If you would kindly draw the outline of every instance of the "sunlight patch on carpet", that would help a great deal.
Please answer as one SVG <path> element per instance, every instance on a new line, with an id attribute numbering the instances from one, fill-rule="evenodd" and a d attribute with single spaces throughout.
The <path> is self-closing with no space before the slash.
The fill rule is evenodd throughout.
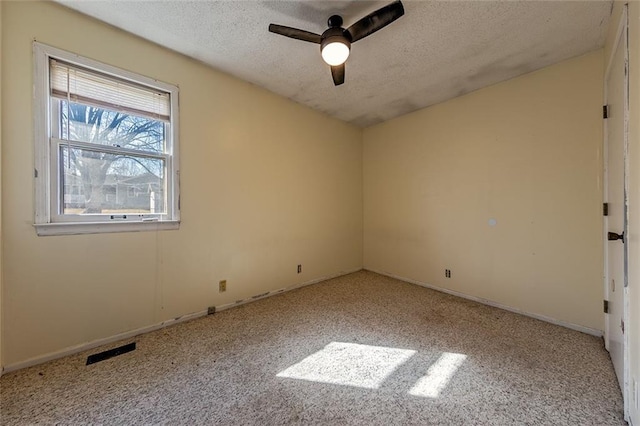
<path id="1" fill-rule="evenodd" d="M 409 392 L 410 395 L 433 398 L 437 398 L 442 390 L 444 389 L 460 366 L 462 365 L 466 358 L 466 355 L 454 353 L 449 353 L 445 352 L 440 357 L 428 370 L 426 375 L 419 379 Z"/>
<path id="2" fill-rule="evenodd" d="M 277 374 L 277 377 L 291 378 L 316 382 L 358 387 L 363 388 L 376 389 L 401 365 L 417 352 L 412 350 L 382 347 L 340 342 L 332 342 L 319 351 L 309 356 L 300 362 Z"/>

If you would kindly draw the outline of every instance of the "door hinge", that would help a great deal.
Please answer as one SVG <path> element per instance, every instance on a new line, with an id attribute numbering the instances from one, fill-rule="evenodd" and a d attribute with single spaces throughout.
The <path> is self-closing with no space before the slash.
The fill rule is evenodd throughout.
<path id="1" fill-rule="evenodd" d="M 608 203 L 603 203 L 603 216 L 608 216 L 609 208 L 609 207 Z"/>
<path id="2" fill-rule="evenodd" d="M 608 117 L 608 105 L 603 105 L 603 119 L 607 119 Z"/>
<path id="3" fill-rule="evenodd" d="M 621 320 L 621 324 L 620 325 L 622 333 L 623 335 L 625 331 L 625 325 L 623 320 Z"/>
<path id="4" fill-rule="evenodd" d="M 609 312 L 609 301 L 607 300 L 603 300 L 603 309 L 605 314 L 608 314 Z"/>
<path id="5" fill-rule="evenodd" d="M 620 234 L 618 234 L 614 232 L 608 232 L 608 236 L 607 237 L 608 241 L 612 241 L 621 240 L 622 243 L 625 243 L 625 239 L 624 232 L 623 232 Z"/>

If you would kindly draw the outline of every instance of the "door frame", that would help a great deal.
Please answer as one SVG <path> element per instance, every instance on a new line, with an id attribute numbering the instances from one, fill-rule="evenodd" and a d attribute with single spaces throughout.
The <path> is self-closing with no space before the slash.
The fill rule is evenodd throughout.
<path id="1" fill-rule="evenodd" d="M 623 234 L 628 237 L 628 200 L 629 178 L 628 142 L 629 124 L 629 52 L 628 5 L 624 4 L 619 24 L 616 33 L 612 50 L 607 60 L 607 65 L 604 76 L 604 105 L 608 105 L 608 96 L 607 83 L 615 55 L 622 39 L 624 54 L 624 65 L 625 75 L 623 79 L 624 108 L 623 141 L 623 166 L 624 192 L 623 209 L 624 213 L 623 222 Z M 628 328 L 623 331 L 623 380 L 622 393 L 624 405 L 624 419 L 629 422 L 629 390 L 630 378 L 629 357 Z M 629 325 L 628 269 L 628 245 L 626 241 L 623 246 L 623 307 L 622 318 L 626 329 Z M 609 168 L 608 157 L 608 125 L 607 120 L 603 120 L 603 199 L 608 203 L 608 172 Z M 608 227 L 608 218 L 604 215 L 603 224 L 604 256 L 604 292 L 605 300 L 609 300 L 609 284 Z M 607 352 L 609 349 L 610 326 L 617 326 L 611 323 L 609 315 L 604 313 L 605 322 L 604 339 Z"/>

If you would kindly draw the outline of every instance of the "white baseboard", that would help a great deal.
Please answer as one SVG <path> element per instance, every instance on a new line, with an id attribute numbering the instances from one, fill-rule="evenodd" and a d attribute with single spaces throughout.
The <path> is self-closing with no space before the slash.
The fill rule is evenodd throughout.
<path id="1" fill-rule="evenodd" d="M 0 374 L 10 372 L 40 364 L 60 358 L 71 355 L 115 342 L 127 339 L 186 321 L 205 316 L 209 313 L 205 310 L 188 314 L 152 325 L 144 327 L 112 336 L 77 345 L 43 355 L 34 357 L 17 363 L 8 365 L 0 370 Z M 345 271 L 329 276 L 319 278 L 284 288 L 268 292 L 255 296 L 228 304 L 216 306 L 216 312 L 221 311 L 248 303 L 298 288 L 318 283 L 330 279 L 335 278 L 355 272 L 359 271 L 363 268 L 359 268 L 349 271 Z"/>
<path id="2" fill-rule="evenodd" d="M 328 276 L 322 277 L 308 281 L 299 284 L 295 284 L 291 286 L 286 288 L 286 291 L 288 291 L 314 284 L 336 278 L 354 273 L 364 269 L 360 267 L 360 268 L 344 271 L 339 272 L 339 273 Z"/>
<path id="3" fill-rule="evenodd" d="M 217 312 L 236 307 L 272 296 L 310 285 L 356 272 L 362 270 L 362 268 L 355 269 L 346 271 L 342 271 L 336 274 L 331 275 L 318 278 L 301 283 L 292 285 L 288 287 L 275 290 L 230 303 L 214 307 Z"/>
<path id="4" fill-rule="evenodd" d="M 598 337 L 603 337 L 603 331 L 560 320 L 539 314 L 528 312 L 486 299 L 439 287 L 419 281 L 395 275 L 390 273 L 367 268 L 362 268 L 365 270 L 427 288 L 459 297 L 477 302 L 483 304 L 512 312 L 571 329 Z"/>
<path id="5" fill-rule="evenodd" d="M 603 335 L 603 331 L 547 317 L 543 315 L 527 312 L 486 299 L 431 285 L 423 282 L 368 268 L 360 268 L 318 278 L 284 288 L 272 291 L 224 305 L 216 306 L 216 312 L 218 312 L 272 296 L 310 285 L 356 272 L 364 269 L 382 275 L 420 286 L 449 294 L 533 318 L 599 337 Z M 137 336 L 186 321 L 208 315 L 205 310 L 188 314 L 156 324 L 104 338 L 81 344 L 5 366 L 0 373 L 6 373 L 29 367 L 98 347 Z"/>
<path id="6" fill-rule="evenodd" d="M 74 354 L 122 340 L 128 339 L 136 336 L 154 331 L 163 328 L 207 315 L 207 310 L 188 314 L 172 319 L 167 320 L 163 322 L 122 333 L 116 335 L 69 347 L 62 350 L 49 353 L 41 356 L 37 356 L 17 363 L 4 366 L 3 373 L 6 373 L 33 366 Z"/>

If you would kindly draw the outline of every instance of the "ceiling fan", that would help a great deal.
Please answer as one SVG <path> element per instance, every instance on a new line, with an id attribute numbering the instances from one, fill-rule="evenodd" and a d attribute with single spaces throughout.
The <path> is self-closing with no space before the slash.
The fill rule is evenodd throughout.
<path id="1" fill-rule="evenodd" d="M 343 84 L 345 76 L 345 64 L 350 52 L 351 44 L 381 29 L 405 14 L 403 4 L 398 0 L 364 17 L 346 29 L 342 28 L 343 20 L 340 15 L 333 15 L 328 20 L 329 28 L 320 35 L 310 32 L 285 26 L 273 24 L 269 25 L 269 32 L 300 40 L 320 44 L 322 57 L 327 64 L 331 66 L 332 78 L 336 86 Z"/>

